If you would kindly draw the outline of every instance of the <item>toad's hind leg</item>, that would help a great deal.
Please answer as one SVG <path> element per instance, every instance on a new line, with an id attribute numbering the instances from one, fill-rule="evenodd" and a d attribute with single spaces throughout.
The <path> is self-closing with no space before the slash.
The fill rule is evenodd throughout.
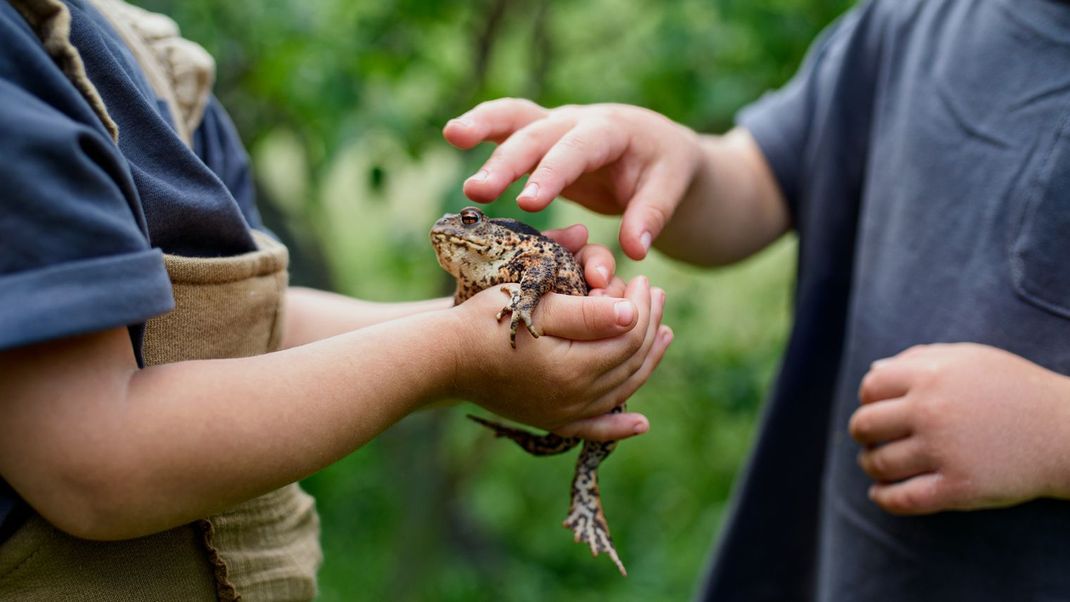
<path id="1" fill-rule="evenodd" d="M 568 515 L 562 525 L 572 530 L 575 542 L 583 542 L 588 544 L 594 557 L 606 552 L 616 565 L 622 575 L 627 576 L 627 572 L 614 547 L 602 506 L 598 485 L 597 472 L 598 465 L 615 449 L 616 442 L 601 442 L 585 441 L 577 463 L 571 491 L 571 503 Z"/>
<path id="2" fill-rule="evenodd" d="M 496 437 L 503 437 L 511 439 L 531 455 L 540 456 L 556 455 L 568 451 L 577 445 L 582 440 L 577 437 L 564 437 L 551 433 L 540 435 L 524 430 L 510 427 L 472 415 L 467 415 L 470 419 L 486 427 L 494 432 Z"/>

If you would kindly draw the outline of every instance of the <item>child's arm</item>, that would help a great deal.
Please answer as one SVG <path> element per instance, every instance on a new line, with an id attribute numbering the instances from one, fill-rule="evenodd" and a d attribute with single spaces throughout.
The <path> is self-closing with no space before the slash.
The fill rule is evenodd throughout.
<path id="1" fill-rule="evenodd" d="M 862 407 L 855 412 L 849 424 L 851 435 L 866 447 L 858 458 L 863 470 L 877 482 L 870 488 L 870 497 L 883 508 L 896 514 L 925 514 L 943 510 L 991 508 L 1012 505 L 1040 497 L 1070 498 L 1070 379 L 1010 353 L 992 347 L 974 344 L 944 344 L 914 347 L 896 356 L 876 362 L 862 381 L 860 392 Z"/>
<path id="2" fill-rule="evenodd" d="M 393 423 L 431 400 L 455 396 L 474 400 L 507 417 L 552 429 L 569 422 L 601 415 L 628 397 L 649 375 L 669 342 L 668 332 L 659 327 L 663 297 L 639 277 L 627 287 L 628 302 L 606 297 L 549 296 L 540 322 L 548 335 L 576 336 L 586 342 L 549 337 L 521 340 L 517 350 L 510 349 L 506 327 L 492 318 L 502 304 L 502 292 L 490 289 L 455 308 L 421 313 L 286 350 L 250 358 L 182 362 L 137 370 L 126 329 L 122 328 L 0 352 L 0 473 L 35 509 L 60 528 L 85 538 L 117 539 L 149 534 L 199 518 L 306 476 L 358 448 Z M 619 302 L 633 307 L 632 328 L 613 338 L 601 338 L 621 331 L 612 318 L 583 324 L 582 316 L 613 316 Z"/>
<path id="3" fill-rule="evenodd" d="M 527 184 L 517 200 L 522 208 L 534 211 L 546 207 L 559 193 L 600 213 L 623 213 L 619 240 L 625 252 L 635 260 L 644 257 L 654 239 L 662 251 L 683 260 L 704 265 L 727 264 L 759 250 L 787 230 L 789 223 L 787 208 L 772 173 L 754 139 L 741 129 L 722 136 L 702 136 L 650 110 L 624 105 L 567 106 L 549 110 L 525 100 L 503 99 L 484 103 L 448 123 L 443 132 L 448 141 L 461 148 L 470 148 L 483 141 L 493 141 L 499 145 L 487 163 L 465 183 L 464 192 L 475 201 L 488 202 L 498 197 L 509 184 L 530 172 Z"/>
<path id="4" fill-rule="evenodd" d="M 449 308 L 454 304 L 451 297 L 410 302 L 380 303 L 361 300 L 334 293 L 292 286 L 287 292 L 282 348 L 289 348 L 330 337 L 357 329 L 423 312 Z M 574 253 L 594 294 L 602 293 L 618 296 L 623 295 L 624 283 L 615 276 L 615 261 L 611 252 L 604 246 L 588 243 L 588 231 L 583 225 L 574 225 L 567 228 L 550 230 L 543 232 Z"/>

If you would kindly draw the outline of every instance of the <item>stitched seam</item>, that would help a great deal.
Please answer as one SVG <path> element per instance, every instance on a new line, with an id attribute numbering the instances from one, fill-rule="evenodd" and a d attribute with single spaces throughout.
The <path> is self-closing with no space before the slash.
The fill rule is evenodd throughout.
<path id="1" fill-rule="evenodd" d="M 37 546 L 29 555 L 4 574 L 0 575 L 0 579 L 5 579 L 15 574 L 18 570 L 22 568 L 32 559 L 36 556 L 43 546 L 43 544 Z"/>

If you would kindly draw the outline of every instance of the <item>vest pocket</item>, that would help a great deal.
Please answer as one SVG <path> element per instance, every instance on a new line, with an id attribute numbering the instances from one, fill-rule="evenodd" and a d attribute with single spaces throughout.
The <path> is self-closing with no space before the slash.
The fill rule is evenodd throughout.
<path id="1" fill-rule="evenodd" d="M 1070 318 L 1070 119 L 1064 119 L 1053 142 L 1039 163 L 1040 167 L 1035 178 L 1027 184 L 1017 234 L 1012 238 L 1010 253 L 1012 280 L 1017 294 L 1028 302 L 1063 317 Z"/>

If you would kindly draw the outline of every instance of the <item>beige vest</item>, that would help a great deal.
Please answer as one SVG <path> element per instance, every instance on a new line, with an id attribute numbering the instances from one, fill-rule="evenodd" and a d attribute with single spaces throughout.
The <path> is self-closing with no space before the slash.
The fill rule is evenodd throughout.
<path id="1" fill-rule="evenodd" d="M 78 539 L 60 531 L 35 514 L 0 547 L 0 600 L 239 600 L 311 600 L 316 594 L 315 576 L 322 559 L 314 500 L 293 484 L 214 516 L 158 534 L 120 542 L 97 542 Z M 259 250 L 239 256 L 219 258 L 164 257 L 173 288 L 177 309 L 147 322 L 143 350 L 147 366 L 187 360 L 254 356 L 278 349 L 288 264 L 286 248 L 264 235 L 253 232 Z M 92 0 L 129 45 L 158 94 L 167 100 L 180 136 L 188 142 L 201 116 L 211 83 L 211 63 L 202 50 L 189 50 L 191 44 L 177 37 L 177 28 L 170 20 L 112 0 Z M 94 108 L 115 140 L 120 135 L 84 70 L 79 55 L 68 39 L 70 14 L 59 0 L 10 0 L 39 34 L 45 47 Z"/>

